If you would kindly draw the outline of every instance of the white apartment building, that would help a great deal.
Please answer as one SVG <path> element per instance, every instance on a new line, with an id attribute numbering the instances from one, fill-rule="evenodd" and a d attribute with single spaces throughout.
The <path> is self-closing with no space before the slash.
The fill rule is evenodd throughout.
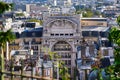
<path id="1" fill-rule="evenodd" d="M 54 0 L 54 5 L 57 6 L 68 6 L 72 5 L 72 0 Z"/>
<path id="2" fill-rule="evenodd" d="M 4 30 L 7 30 L 11 28 L 12 22 L 12 18 L 7 18 L 9 19 L 5 19 L 3 23 L 4 27 Z"/>

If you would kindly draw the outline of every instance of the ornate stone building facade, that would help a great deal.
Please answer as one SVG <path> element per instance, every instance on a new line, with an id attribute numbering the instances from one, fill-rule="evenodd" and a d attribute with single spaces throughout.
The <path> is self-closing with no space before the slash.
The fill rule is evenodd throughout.
<path id="1" fill-rule="evenodd" d="M 47 17 L 47 15 L 44 19 L 43 34 L 42 43 L 43 47 L 45 47 L 49 48 L 52 52 L 56 52 L 57 54 L 61 56 L 62 57 L 58 60 L 61 60 L 65 62 L 65 66 L 67 66 L 70 74 L 71 74 L 72 79 L 73 77 L 74 71 L 75 65 L 76 67 L 75 63 L 77 48 L 76 48 L 79 44 L 80 46 L 81 40 L 81 33 L 80 20 L 80 16 L 78 15 L 74 16 L 51 16 Z"/>

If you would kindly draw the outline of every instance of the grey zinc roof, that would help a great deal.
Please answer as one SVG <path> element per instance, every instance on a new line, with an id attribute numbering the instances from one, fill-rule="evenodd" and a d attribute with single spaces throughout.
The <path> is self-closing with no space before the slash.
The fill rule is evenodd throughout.
<path id="1" fill-rule="evenodd" d="M 43 65 L 44 68 L 52 68 L 52 64 L 53 65 L 51 61 L 46 61 L 48 62 L 44 62 Z"/>
<path id="2" fill-rule="evenodd" d="M 38 67 L 42 67 L 43 60 L 41 59 L 39 59 L 36 66 Z"/>
<path id="3" fill-rule="evenodd" d="M 38 67 L 42 67 L 42 64 L 44 68 L 52 68 L 52 64 L 53 66 L 52 61 L 48 61 L 44 62 L 43 59 L 39 59 L 36 66 Z"/>

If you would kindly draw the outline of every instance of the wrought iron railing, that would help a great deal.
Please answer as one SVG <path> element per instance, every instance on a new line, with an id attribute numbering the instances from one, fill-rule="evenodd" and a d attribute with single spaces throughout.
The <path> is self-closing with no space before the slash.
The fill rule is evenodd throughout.
<path id="1" fill-rule="evenodd" d="M 10 59 L 12 60 L 7 61 L 9 62 L 5 61 L 4 65 L 4 69 L 3 71 L 0 65 L 0 77 L 1 79 L 4 80 L 52 80 L 52 78 L 51 77 L 39 76 L 35 73 L 33 75 L 33 68 L 35 68 L 35 64 L 34 66 L 35 62 L 34 64 L 32 62 L 34 61 L 27 62 L 27 63 L 31 68 L 29 71 L 25 70 L 24 69 L 25 65 L 25 61 L 23 60 L 21 60 L 21 62 L 19 66 L 17 65 L 15 65 L 15 63 L 14 59 Z M 2 58 L 0 62 L 1 64 L 2 62 Z M 4 78 L 1 78 L 2 77 L 4 76 Z"/>

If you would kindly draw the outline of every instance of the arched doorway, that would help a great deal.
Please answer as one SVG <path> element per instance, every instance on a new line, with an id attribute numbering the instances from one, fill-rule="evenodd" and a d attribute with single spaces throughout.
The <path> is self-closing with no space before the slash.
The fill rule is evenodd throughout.
<path id="1" fill-rule="evenodd" d="M 59 60 L 63 62 L 64 62 L 65 65 L 68 69 L 68 73 L 71 74 L 71 67 L 72 63 L 71 62 L 72 58 L 71 60 L 72 50 L 73 50 L 72 47 L 68 42 L 64 41 L 59 41 L 53 45 L 52 50 L 52 51 L 58 53 L 56 54 L 60 56 L 60 59 Z"/>

